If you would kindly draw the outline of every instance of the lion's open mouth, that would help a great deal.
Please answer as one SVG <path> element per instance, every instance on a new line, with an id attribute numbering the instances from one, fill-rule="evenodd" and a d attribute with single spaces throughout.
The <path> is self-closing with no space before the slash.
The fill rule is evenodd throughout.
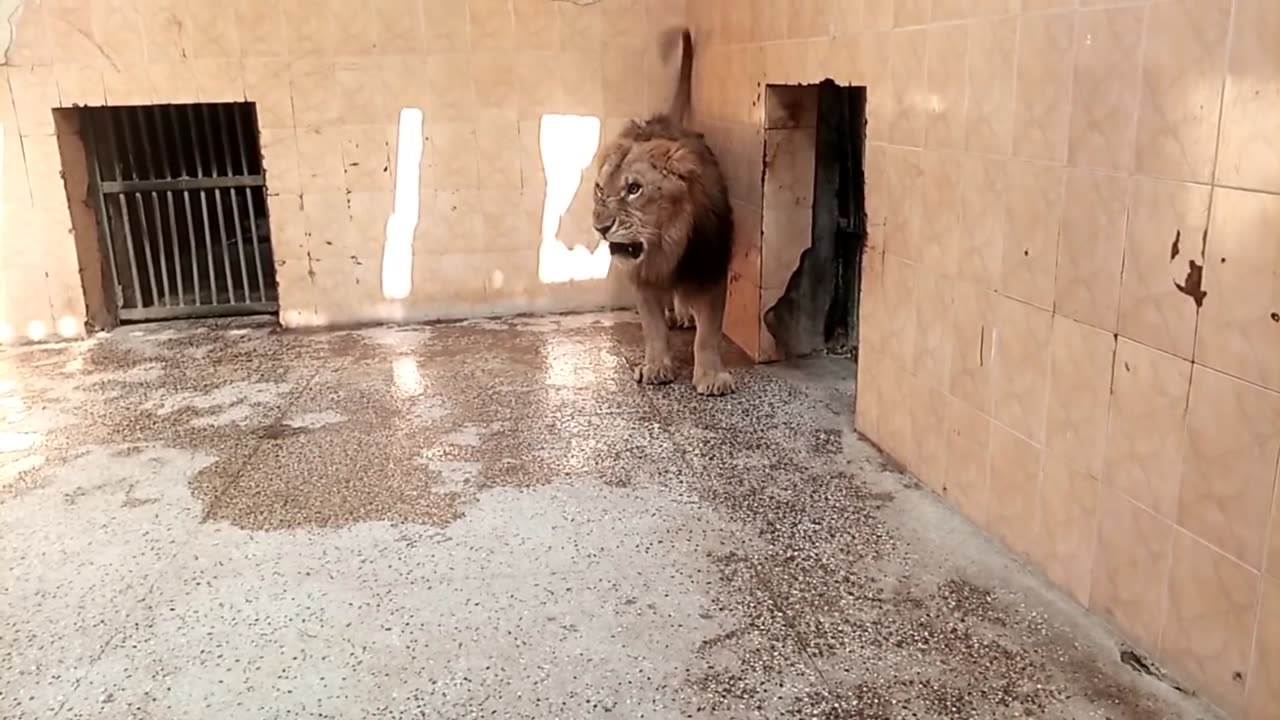
<path id="1" fill-rule="evenodd" d="M 624 256 L 633 259 L 638 259 L 643 252 L 643 243 L 609 242 L 609 249 L 612 256 Z"/>

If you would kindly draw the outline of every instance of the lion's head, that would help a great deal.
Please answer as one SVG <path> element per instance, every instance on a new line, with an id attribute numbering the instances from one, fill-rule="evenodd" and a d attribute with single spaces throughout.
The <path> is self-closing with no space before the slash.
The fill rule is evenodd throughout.
<path id="1" fill-rule="evenodd" d="M 683 138 L 654 136 L 635 124 L 622 134 L 602 155 L 594 191 L 593 226 L 608 245 L 614 262 L 644 282 L 661 282 L 668 280 L 684 252 L 691 233 L 701 196 L 704 164 L 699 156 L 699 150 Z"/>

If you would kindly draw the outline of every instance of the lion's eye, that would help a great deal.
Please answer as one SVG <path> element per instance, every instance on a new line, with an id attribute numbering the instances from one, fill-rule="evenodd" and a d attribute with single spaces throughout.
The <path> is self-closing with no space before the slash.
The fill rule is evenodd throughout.
<path id="1" fill-rule="evenodd" d="M 629 196 L 633 196 L 637 195 L 642 191 L 642 187 L 638 182 L 633 182 L 627 185 L 626 191 Z"/>

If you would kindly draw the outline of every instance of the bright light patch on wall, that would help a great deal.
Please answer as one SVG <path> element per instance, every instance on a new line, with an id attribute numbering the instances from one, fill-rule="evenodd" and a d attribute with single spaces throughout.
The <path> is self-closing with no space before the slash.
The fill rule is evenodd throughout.
<path id="1" fill-rule="evenodd" d="M 43 321 L 31 321 L 27 326 L 27 337 L 31 340 L 38 342 L 44 339 L 48 333 L 48 327 Z"/>
<path id="2" fill-rule="evenodd" d="M 413 239 L 419 215 L 420 180 L 423 145 L 423 111 L 417 108 L 403 108 L 400 113 L 396 163 L 393 211 L 387 220 L 382 267 L 382 290 L 385 300 L 403 300 L 409 296 L 412 289 Z"/>
<path id="3" fill-rule="evenodd" d="M 546 181 L 546 195 L 542 217 L 538 272 L 540 281 L 549 284 L 605 278 L 609 270 L 610 256 L 607 245 L 600 244 L 594 253 L 582 246 L 568 247 L 558 237 L 561 221 L 581 185 L 583 173 L 591 163 L 599 147 L 601 136 L 601 123 L 599 117 L 575 115 L 543 114 L 540 123 L 539 147 Z"/>

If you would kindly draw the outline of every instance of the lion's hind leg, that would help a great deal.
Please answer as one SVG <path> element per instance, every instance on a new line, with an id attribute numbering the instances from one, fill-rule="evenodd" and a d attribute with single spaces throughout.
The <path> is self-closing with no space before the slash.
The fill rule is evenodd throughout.
<path id="1" fill-rule="evenodd" d="M 667 322 L 670 329 L 689 329 L 694 327 L 695 323 L 694 313 L 679 293 L 672 293 L 671 304 L 666 310 Z"/>

